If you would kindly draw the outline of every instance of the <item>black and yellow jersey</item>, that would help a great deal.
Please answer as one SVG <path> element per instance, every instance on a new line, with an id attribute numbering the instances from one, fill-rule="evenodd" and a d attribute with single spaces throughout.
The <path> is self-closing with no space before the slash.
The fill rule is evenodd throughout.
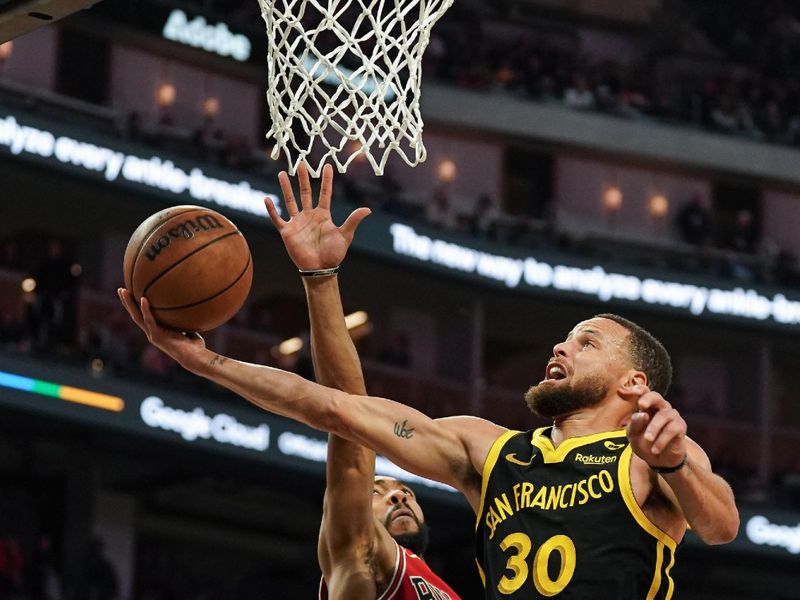
<path id="1" fill-rule="evenodd" d="M 584 600 L 588 598 L 607 600 L 670 600 L 675 587 L 670 572 L 674 563 L 676 542 L 647 519 L 634 497 L 629 475 L 632 452 L 624 430 L 614 431 L 569 439 L 554 448 L 549 427 L 526 432 L 508 431 L 494 442 L 484 466 L 481 499 L 477 523 L 477 561 L 488 599 L 524 600 L 555 597 L 559 600 Z"/>

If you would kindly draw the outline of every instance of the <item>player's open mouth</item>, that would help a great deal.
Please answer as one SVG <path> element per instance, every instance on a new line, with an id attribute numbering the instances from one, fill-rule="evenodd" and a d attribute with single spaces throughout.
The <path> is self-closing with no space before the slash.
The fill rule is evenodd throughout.
<path id="1" fill-rule="evenodd" d="M 542 382 L 555 381 L 559 381 L 563 379 L 567 378 L 568 374 L 566 367 L 557 362 L 549 362 L 545 372 L 545 376 Z"/>

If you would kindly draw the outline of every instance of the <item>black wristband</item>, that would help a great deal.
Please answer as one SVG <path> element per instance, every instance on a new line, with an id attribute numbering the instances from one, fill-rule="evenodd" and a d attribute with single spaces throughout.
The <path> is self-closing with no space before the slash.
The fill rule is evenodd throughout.
<path id="1" fill-rule="evenodd" d="M 685 453 L 683 458 L 679 464 L 673 467 L 657 467 L 650 465 L 648 465 L 650 469 L 660 474 L 666 474 L 673 473 L 679 470 L 685 466 L 688 462 L 688 455 Z"/>
<path id="2" fill-rule="evenodd" d="M 314 270 L 299 270 L 299 274 L 303 277 L 324 277 L 334 275 L 339 272 L 339 266 Z"/>

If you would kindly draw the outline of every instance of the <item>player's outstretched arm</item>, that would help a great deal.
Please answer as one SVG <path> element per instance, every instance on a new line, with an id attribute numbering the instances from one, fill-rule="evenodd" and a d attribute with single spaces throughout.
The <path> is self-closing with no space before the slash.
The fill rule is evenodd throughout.
<path id="1" fill-rule="evenodd" d="M 634 452 L 648 465 L 658 470 L 669 470 L 659 474 L 657 483 L 668 496 L 673 498 L 686 520 L 700 539 L 709 544 L 720 544 L 729 542 L 735 538 L 739 527 L 739 515 L 731 488 L 722 478 L 712 472 L 710 460 L 700 446 L 687 437 L 687 424 L 678 411 L 660 394 L 646 390 L 638 401 L 640 412 L 635 413 L 628 427 L 628 436 Z"/>
<path id="2" fill-rule="evenodd" d="M 311 382 L 293 373 L 227 358 L 208 349 L 197 334 L 186 335 L 160 327 L 153 316 L 145 297 L 138 306 L 127 290 L 119 289 L 120 299 L 134 321 L 145 333 L 150 341 L 189 371 L 225 387 L 267 411 L 288 417 L 315 428 L 337 434 L 381 453 L 398 465 L 413 473 L 453 486 L 462 491 L 474 509 L 478 508 L 480 496 L 480 475 L 491 445 L 505 430 L 499 426 L 479 418 L 469 417 L 453 417 L 435 420 L 412 408 L 388 399 L 349 394 Z"/>
<path id="3" fill-rule="evenodd" d="M 377 597 L 376 578 L 388 579 L 395 562 L 396 547 L 387 536 L 379 536 L 372 510 L 375 467 L 375 452 L 334 434 L 329 434 L 326 473 L 326 489 L 318 547 L 318 557 L 326 582 L 330 600 Z M 333 188 L 333 171 L 329 164 L 324 167 L 318 205 L 314 206 L 310 181 L 305 164 L 300 164 L 298 174 L 301 202 L 298 208 L 288 174 L 282 171 L 279 178 L 289 219 L 285 220 L 278 215 L 269 199 L 264 201 L 272 221 L 280 234 L 290 257 L 302 274 L 338 267 L 344 259 L 358 224 L 370 212 L 360 208 L 341 228 L 334 225 L 330 211 Z M 360 360 L 345 323 L 336 273 L 319 277 L 303 277 L 307 297 L 311 330 L 311 349 L 317 383 L 352 394 L 365 395 L 366 391 Z"/>

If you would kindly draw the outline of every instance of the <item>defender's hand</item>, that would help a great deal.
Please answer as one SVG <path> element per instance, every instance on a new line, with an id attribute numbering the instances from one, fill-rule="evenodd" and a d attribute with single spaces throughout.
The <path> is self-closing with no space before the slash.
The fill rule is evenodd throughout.
<path id="1" fill-rule="evenodd" d="M 144 332 L 151 343 L 190 371 L 196 365 L 200 355 L 205 348 L 205 342 L 199 334 L 193 332 L 183 333 L 160 326 L 156 321 L 150 309 L 149 303 L 146 298 L 141 298 L 141 305 L 136 304 L 127 288 L 118 288 L 118 295 L 122 304 L 138 327 Z"/>
<path id="2" fill-rule="evenodd" d="M 337 266 L 342 262 L 352 241 L 356 229 L 362 220 L 371 213 L 370 209 L 363 207 L 352 212 L 341 227 L 337 227 L 332 220 L 330 209 L 333 186 L 333 168 L 329 165 L 324 165 L 318 204 L 314 208 L 311 184 L 307 168 L 303 162 L 296 169 L 300 192 L 301 209 L 298 209 L 288 174 L 284 170 L 278 175 L 289 220 L 281 219 L 269 198 L 264 201 L 271 220 L 278 230 L 290 257 L 297 267 L 302 270 L 311 270 L 329 268 Z"/>
<path id="3" fill-rule="evenodd" d="M 650 391 L 646 386 L 641 386 L 642 394 L 638 400 L 638 407 L 640 412 L 634 413 L 627 427 L 627 436 L 634 452 L 651 467 L 670 468 L 680 464 L 687 452 L 686 438 L 687 424 L 678 411 L 659 393 Z"/>

